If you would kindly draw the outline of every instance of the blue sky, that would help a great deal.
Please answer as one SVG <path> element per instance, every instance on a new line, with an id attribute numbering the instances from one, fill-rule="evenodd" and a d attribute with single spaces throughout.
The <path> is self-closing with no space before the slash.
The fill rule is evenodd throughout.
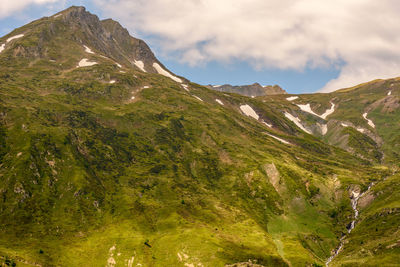
<path id="1" fill-rule="evenodd" d="M 377 7 L 375 1 L 339 0 L 334 3 L 322 3 L 316 0 L 283 0 L 278 3 L 272 0 L 254 0 L 250 2 L 243 0 L 205 0 L 201 1 L 187 0 L 166 1 L 162 0 L 94 0 L 83 1 L 73 0 L 20 0 L 15 3 L 7 1 L 0 4 L 0 36 L 5 35 L 13 29 L 43 16 L 49 16 L 72 5 L 82 5 L 102 19 L 110 17 L 118 21 L 129 30 L 132 35 L 146 41 L 163 64 L 175 73 L 201 84 L 249 84 L 257 82 L 263 85 L 278 84 L 290 93 L 305 93 L 320 90 L 330 91 L 378 78 L 386 78 L 400 76 L 400 40 L 389 34 L 399 32 L 400 28 L 400 5 L 391 0 L 382 0 Z M 382 15 L 375 20 L 368 15 L 376 10 Z"/>

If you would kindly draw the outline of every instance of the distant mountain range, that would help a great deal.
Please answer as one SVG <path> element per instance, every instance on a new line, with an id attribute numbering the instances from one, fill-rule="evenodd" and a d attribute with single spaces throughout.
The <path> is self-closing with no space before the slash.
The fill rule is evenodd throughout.
<path id="1" fill-rule="evenodd" d="M 0 266 L 197 266 L 398 266 L 400 253 L 400 174 L 400 78 L 378 80 L 326 94 L 289 95 L 278 86 L 202 86 L 170 72 L 155 56 L 145 42 L 133 37 L 118 23 L 110 19 L 100 20 L 82 7 L 72 7 L 57 14 L 34 21 L 0 38 Z"/>
<path id="2" fill-rule="evenodd" d="M 233 86 L 228 84 L 220 85 L 209 85 L 206 87 L 222 92 L 235 93 L 251 97 L 270 95 L 285 94 L 287 94 L 287 92 L 277 85 L 272 85 L 274 86 L 269 85 L 263 86 L 258 83 L 253 83 L 255 84 L 247 85 L 243 85 Z"/>

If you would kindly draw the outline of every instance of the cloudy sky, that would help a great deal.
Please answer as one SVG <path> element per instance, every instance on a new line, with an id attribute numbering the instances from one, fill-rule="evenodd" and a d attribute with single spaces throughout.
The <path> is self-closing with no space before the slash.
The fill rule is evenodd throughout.
<path id="1" fill-rule="evenodd" d="M 133 36 L 144 39 L 152 48 L 160 60 L 174 72 L 202 84 L 246 84 L 256 82 L 263 84 L 278 84 L 292 93 L 323 91 L 330 91 L 375 79 L 400 76 L 400 4 L 398 0 L 279 0 L 98 0 L 0 0 L 0 36 L 5 35 L 14 28 L 45 15 L 50 15 L 71 5 L 85 5 L 88 10 L 102 18 L 114 18 L 127 28 Z"/>

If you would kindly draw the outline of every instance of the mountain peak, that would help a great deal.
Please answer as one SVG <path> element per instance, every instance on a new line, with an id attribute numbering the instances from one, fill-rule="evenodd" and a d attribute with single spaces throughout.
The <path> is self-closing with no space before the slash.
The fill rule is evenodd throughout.
<path id="1" fill-rule="evenodd" d="M 171 78 L 176 81 L 182 82 L 182 80 L 173 75 L 163 65 L 155 56 L 148 45 L 143 41 L 131 36 L 128 31 L 119 23 L 111 19 L 100 20 L 97 16 L 87 11 L 85 7 L 81 6 L 72 6 L 50 17 L 46 17 L 33 22 L 18 29 L 14 33 L 24 33 L 23 42 L 12 44 L 3 43 L 0 37 L 0 46 L 4 44 L 3 48 L 5 53 L 13 51 L 13 55 L 33 58 L 37 58 L 53 60 L 57 58 L 72 62 L 70 58 L 77 57 L 80 53 L 80 59 L 76 58 L 78 61 L 89 56 L 85 51 L 89 51 L 90 57 L 100 57 L 113 60 L 119 65 L 136 69 L 145 72 L 162 74 Z M 74 61 L 73 66 L 78 64 Z"/>

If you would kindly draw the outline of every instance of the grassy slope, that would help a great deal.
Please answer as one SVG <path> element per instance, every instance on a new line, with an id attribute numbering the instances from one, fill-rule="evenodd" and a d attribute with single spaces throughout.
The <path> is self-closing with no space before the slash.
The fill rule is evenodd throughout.
<path id="1" fill-rule="evenodd" d="M 332 266 L 398 266 L 400 255 L 400 233 L 399 229 L 400 211 L 400 204 L 399 200 L 400 194 L 400 177 L 398 174 L 393 176 L 373 187 L 370 194 L 374 199 L 370 204 L 362 210 L 359 222 L 357 226 L 348 238 L 348 243 L 345 244 L 343 252 L 339 256 L 333 263 Z"/>
<path id="2" fill-rule="evenodd" d="M 329 106 L 329 101 L 334 101 L 338 108 L 329 118 L 329 130 L 327 135 L 321 139 L 339 146 L 350 147 L 350 151 L 364 158 L 377 162 L 384 151 L 383 162 L 394 170 L 398 169 L 399 149 L 398 138 L 400 114 L 398 111 L 399 79 L 373 81 L 356 87 L 327 94 L 302 95 L 296 103 L 311 103 L 312 109 L 321 115 Z M 373 201 L 367 201 L 365 205 L 360 205 L 360 218 L 356 227 L 346 241 L 344 249 L 332 263 L 332 266 L 397 266 L 400 258 L 398 222 L 399 218 L 398 196 L 400 191 L 398 175 L 389 175 L 386 181 L 380 183 L 371 189 Z M 375 135 L 379 136 L 383 142 L 379 144 L 367 135 L 360 133 L 351 127 L 341 127 L 339 122 L 351 123 L 357 127 L 363 127 Z M 368 118 L 372 120 L 376 126 L 376 129 L 370 127 L 362 116 L 363 112 L 368 112 Z M 307 120 L 307 115 L 297 111 L 301 118 L 309 124 L 315 124 L 316 120 Z M 279 101 L 284 101 L 283 96 L 278 96 Z M 390 90 L 392 95 L 387 95 Z"/>
<path id="3" fill-rule="evenodd" d="M 15 57 L 12 52 L 19 46 L 27 48 L 36 46 L 35 36 L 32 32 L 1 53 L 0 102 L 1 121 L 0 142 L 0 194 L 1 224 L 0 253 L 16 259 L 22 258 L 30 263 L 38 262 L 44 265 L 80 266 L 89 262 L 94 266 L 104 266 L 112 257 L 118 266 L 125 266 L 129 260 L 149 266 L 181 265 L 188 263 L 217 266 L 251 259 L 268 266 L 302 265 L 325 262 L 352 215 L 346 190 L 349 184 L 366 184 L 381 177 L 383 172 L 369 164 L 303 133 L 267 104 L 255 99 L 220 93 L 192 84 L 190 94 L 167 78 L 124 68 L 125 74 L 110 60 L 84 53 L 82 47 L 69 39 L 67 31 L 59 31 L 63 38 L 49 39 L 47 57 L 36 60 L 23 53 Z M 239 112 L 238 105 L 248 103 L 275 125 L 277 130 L 272 130 Z M 274 188 L 264 166 L 273 163 L 279 173 L 279 186 Z M 75 69 L 76 64 L 84 56 L 101 64 L 92 67 Z M 263 133 L 270 132 L 287 140 L 295 145 L 284 145 Z M 216 97 L 224 102 L 224 107 L 215 102 Z M 41 31 L 40 23 L 36 22 L 34 30 Z M 117 79 L 117 84 L 109 84 L 110 79 Z M 191 94 L 200 97 L 204 102 L 197 100 Z M 146 84 L 152 88 L 143 89 Z"/>

